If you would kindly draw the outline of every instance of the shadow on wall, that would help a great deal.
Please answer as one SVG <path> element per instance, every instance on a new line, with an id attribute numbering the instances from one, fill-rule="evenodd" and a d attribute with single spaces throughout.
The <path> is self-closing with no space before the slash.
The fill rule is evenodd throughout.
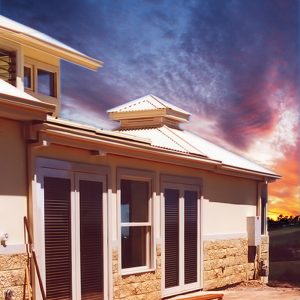
<path id="1" fill-rule="evenodd" d="M 208 175 L 203 182 L 203 188 L 204 198 L 209 200 L 211 202 L 226 203 L 230 204 L 247 205 L 256 205 L 257 197 L 257 182 L 253 180 L 246 179 L 230 176 L 226 176 L 217 174 L 209 173 L 209 177 Z"/>

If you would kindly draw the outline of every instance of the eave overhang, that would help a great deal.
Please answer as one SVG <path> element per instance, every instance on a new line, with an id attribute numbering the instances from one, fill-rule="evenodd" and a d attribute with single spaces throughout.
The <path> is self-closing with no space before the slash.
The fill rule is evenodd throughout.
<path id="1" fill-rule="evenodd" d="M 99 60 L 90 57 L 82 53 L 77 51 L 73 51 L 56 45 L 54 45 L 49 42 L 24 34 L 24 33 L 5 28 L 0 26 L 0 35 L 4 38 L 32 48 L 37 49 L 46 53 L 73 63 L 94 71 L 98 70 L 99 68 L 103 66 L 103 62 Z"/>
<path id="2" fill-rule="evenodd" d="M 30 100 L 25 98 L 21 98 L 5 94 L 0 92 L 0 117 L 17 120 L 23 121 L 38 120 L 45 120 L 48 114 L 52 114 L 55 110 L 55 105 L 43 102 Z"/>
<path id="3" fill-rule="evenodd" d="M 175 165 L 208 171 L 229 176 L 239 177 L 262 181 L 266 180 L 270 182 L 280 178 L 279 176 L 272 174 L 257 172 L 225 165 L 220 161 L 214 160 L 197 155 L 182 153 L 175 151 L 153 147 L 150 140 L 132 137 L 125 135 L 108 131 L 96 130 L 89 130 L 70 125 L 50 121 L 32 125 L 31 132 L 35 139 L 32 139 L 32 144 L 41 147 L 51 144 L 87 150 L 91 152 L 96 151 L 101 151 L 111 155 L 119 156 Z"/>

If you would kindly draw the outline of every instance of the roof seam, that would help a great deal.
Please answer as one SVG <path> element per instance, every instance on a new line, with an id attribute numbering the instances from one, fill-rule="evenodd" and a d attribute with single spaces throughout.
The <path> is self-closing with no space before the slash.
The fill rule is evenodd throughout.
<path id="1" fill-rule="evenodd" d="M 178 146 L 186 151 L 183 152 L 189 153 L 190 154 L 191 152 L 183 146 L 179 144 L 176 140 L 173 139 L 162 131 L 161 128 L 158 128 L 159 131 L 165 136 L 173 142 Z"/>
<path id="2" fill-rule="evenodd" d="M 206 157 L 208 156 L 206 155 L 200 150 L 184 139 L 170 129 L 169 127 L 165 126 L 168 131 L 169 131 L 185 143 L 189 145 L 190 147 L 194 149 L 202 155 Z"/>

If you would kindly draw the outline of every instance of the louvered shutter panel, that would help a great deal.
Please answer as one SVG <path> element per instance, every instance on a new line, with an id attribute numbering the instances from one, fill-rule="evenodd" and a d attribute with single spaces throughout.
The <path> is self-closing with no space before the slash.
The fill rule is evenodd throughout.
<path id="1" fill-rule="evenodd" d="M 81 269 L 81 300 L 94 300 L 103 299 L 103 221 L 102 206 L 103 202 L 102 195 L 102 183 L 93 181 L 81 180 L 79 185 L 80 195 L 80 247 Z"/>
<path id="2" fill-rule="evenodd" d="M 194 283 L 192 282 L 197 282 L 197 253 L 198 249 L 197 244 L 197 192 L 193 191 L 185 191 L 184 194 L 184 272 L 185 284 Z"/>
<path id="3" fill-rule="evenodd" d="M 179 285 L 179 190 L 171 189 L 165 189 L 165 287 L 167 288 L 177 286 Z"/>
<path id="4" fill-rule="evenodd" d="M 71 205 L 70 201 L 71 183 L 70 179 L 46 177 L 44 179 L 44 200 L 45 228 L 45 240 L 46 286 L 46 294 L 48 300 L 67 300 L 72 298 L 72 274 L 71 239 Z"/>

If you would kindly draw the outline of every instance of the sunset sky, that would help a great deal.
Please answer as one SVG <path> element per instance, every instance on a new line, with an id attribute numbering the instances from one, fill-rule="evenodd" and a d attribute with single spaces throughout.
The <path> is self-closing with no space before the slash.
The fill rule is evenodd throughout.
<path id="1" fill-rule="evenodd" d="M 260 163 L 282 175 L 283 179 L 270 185 L 269 216 L 276 217 L 280 213 L 287 215 L 300 215 L 300 162 L 299 113 L 300 109 L 299 86 L 299 61 L 300 19 L 299 1 L 293 0 L 200 0 L 196 1 L 172 0 L 134 0 L 62 0 L 1 0 L 1 14 L 45 33 L 93 57 L 104 61 L 104 67 L 96 73 L 62 62 L 62 117 L 84 122 L 103 128 L 110 128 L 114 126 L 106 117 L 106 110 L 125 102 L 151 93 L 193 113 L 188 129 L 208 139 Z"/>

